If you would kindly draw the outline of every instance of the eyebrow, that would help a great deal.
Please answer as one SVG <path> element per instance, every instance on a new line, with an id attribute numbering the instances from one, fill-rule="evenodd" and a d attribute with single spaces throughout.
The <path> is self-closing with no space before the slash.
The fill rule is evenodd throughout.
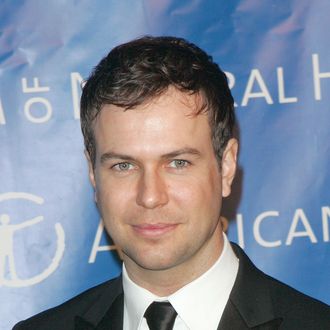
<path id="1" fill-rule="evenodd" d="M 165 154 L 161 156 L 162 159 L 166 159 L 175 158 L 182 155 L 188 154 L 192 155 L 201 156 L 201 152 L 198 150 L 194 148 L 187 147 L 185 148 L 179 149 L 169 153 Z"/>
<path id="2" fill-rule="evenodd" d="M 185 148 L 179 149 L 163 155 L 161 155 L 161 159 L 168 159 L 175 158 L 182 155 L 188 154 L 192 155 L 201 156 L 201 152 L 198 150 L 194 148 L 187 147 Z M 105 163 L 106 162 L 113 159 L 119 159 L 129 161 L 133 161 L 137 160 L 135 158 L 128 155 L 118 153 L 110 151 L 103 154 L 102 154 L 100 159 L 101 163 Z"/>
<path id="3" fill-rule="evenodd" d="M 103 163 L 107 162 L 109 160 L 116 159 L 120 159 L 124 160 L 133 161 L 134 159 L 133 157 L 126 155 L 118 153 L 113 152 L 109 151 L 111 152 L 107 152 L 101 155 L 100 162 Z"/>

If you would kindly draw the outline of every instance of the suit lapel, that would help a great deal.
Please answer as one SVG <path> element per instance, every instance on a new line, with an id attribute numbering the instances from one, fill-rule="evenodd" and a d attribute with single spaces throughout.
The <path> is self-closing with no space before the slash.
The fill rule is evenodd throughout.
<path id="1" fill-rule="evenodd" d="M 256 330 L 276 330 L 280 329 L 280 326 L 283 320 L 282 318 L 277 318 L 270 321 L 260 325 L 254 328 Z"/>
<path id="2" fill-rule="evenodd" d="M 123 317 L 124 301 L 122 285 L 122 280 L 121 276 L 116 279 L 112 281 L 109 285 L 95 300 L 90 307 L 84 314 L 78 315 L 75 318 L 75 326 L 74 330 L 122 330 L 123 326 Z"/>
<path id="3" fill-rule="evenodd" d="M 106 314 L 96 328 L 96 330 L 122 330 L 123 328 L 123 317 L 124 297 L 123 292 L 122 294 L 118 296 L 111 306 Z"/>
<path id="4" fill-rule="evenodd" d="M 105 315 L 101 320 L 98 325 L 94 326 L 94 325 L 83 318 L 79 316 L 76 316 L 75 321 L 75 330 L 123 330 L 123 294 L 120 294 L 116 299 L 111 306 Z"/>
<path id="5" fill-rule="evenodd" d="M 231 330 L 238 329 L 242 330 L 249 329 L 249 328 L 231 301 L 228 301 L 222 317 L 219 324 L 218 329 L 219 330 Z"/>
<path id="6" fill-rule="evenodd" d="M 94 325 L 90 323 L 81 317 L 80 316 L 76 316 L 75 319 L 75 325 L 74 330 L 95 330 L 95 329 Z"/>
<path id="7" fill-rule="evenodd" d="M 280 325 L 282 322 L 282 318 L 276 318 L 264 323 L 257 325 L 258 326 L 249 327 L 242 317 L 241 315 L 234 305 L 230 301 L 227 305 L 218 327 L 218 330 L 247 330 L 251 329 L 256 330 L 278 330 Z"/>
<path id="8" fill-rule="evenodd" d="M 233 250 L 239 259 L 239 268 L 236 280 L 220 322 L 218 330 L 242 330 L 246 329 L 265 330 L 274 330 L 279 329 L 282 319 L 276 315 L 273 309 L 273 305 L 269 285 L 265 275 L 255 267 L 240 247 L 232 243 Z"/>

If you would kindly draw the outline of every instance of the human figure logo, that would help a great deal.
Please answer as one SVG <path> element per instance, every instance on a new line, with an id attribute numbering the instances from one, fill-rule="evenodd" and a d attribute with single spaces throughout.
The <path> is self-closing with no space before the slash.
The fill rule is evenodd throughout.
<path id="1" fill-rule="evenodd" d="M 26 220 L 18 224 L 12 224 L 11 221 L 10 215 L 6 214 L 0 214 L 0 286 L 19 287 L 24 287 L 34 285 L 41 282 L 51 275 L 58 267 L 64 253 L 65 247 L 65 234 L 62 226 L 59 222 L 54 225 L 57 239 L 57 248 L 51 262 L 41 273 L 29 278 L 20 278 L 16 266 L 14 256 L 14 240 L 15 232 L 22 230 L 27 227 L 34 226 L 44 220 L 42 214 L 31 219 Z M 30 201 L 37 204 L 42 205 L 44 202 L 43 198 L 32 194 L 21 192 L 7 192 L 9 193 L 0 194 L 0 202 L 16 199 L 21 199 Z"/>

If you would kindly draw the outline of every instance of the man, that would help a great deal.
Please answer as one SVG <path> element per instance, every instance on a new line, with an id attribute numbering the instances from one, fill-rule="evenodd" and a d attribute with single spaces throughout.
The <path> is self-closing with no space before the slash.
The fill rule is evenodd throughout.
<path id="1" fill-rule="evenodd" d="M 81 101 L 81 119 L 91 182 L 95 190 L 95 199 L 107 230 L 116 244 L 122 249 L 123 263 L 122 276 L 92 289 L 55 308 L 42 313 L 17 325 L 14 329 L 123 329 L 127 330 L 162 329 L 330 329 L 330 316 L 329 307 L 292 289 L 257 270 L 238 246 L 229 242 L 223 233 L 220 218 L 222 198 L 229 195 L 236 168 L 237 143 L 232 134 L 234 124 L 233 101 L 225 75 L 206 53 L 182 39 L 167 37 L 145 37 L 116 47 L 97 66 L 84 86 Z"/>

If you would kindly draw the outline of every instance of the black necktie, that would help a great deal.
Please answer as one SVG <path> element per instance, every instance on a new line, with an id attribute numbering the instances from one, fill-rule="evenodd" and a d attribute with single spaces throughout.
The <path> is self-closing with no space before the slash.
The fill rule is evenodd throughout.
<path id="1" fill-rule="evenodd" d="M 172 330 L 175 320 L 177 313 L 173 307 L 169 302 L 152 302 L 147 309 L 144 315 L 147 321 L 150 330 Z"/>

